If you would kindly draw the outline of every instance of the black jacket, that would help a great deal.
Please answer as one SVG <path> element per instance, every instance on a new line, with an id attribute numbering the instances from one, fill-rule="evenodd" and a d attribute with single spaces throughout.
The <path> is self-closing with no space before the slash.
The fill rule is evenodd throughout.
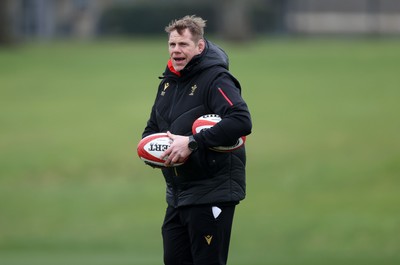
<path id="1" fill-rule="evenodd" d="M 143 137 L 153 133 L 170 131 L 171 133 L 186 136 L 191 135 L 191 127 L 194 121 L 199 117 L 206 114 L 217 114 L 221 116 L 222 120 L 212 128 L 194 135 L 200 147 L 191 154 L 187 161 L 181 166 L 162 169 L 167 185 L 167 204 L 176 207 L 188 205 L 219 203 L 236 203 L 245 198 L 245 170 L 246 156 L 244 146 L 232 152 L 227 153 L 212 151 L 209 147 L 233 145 L 239 137 L 250 134 L 252 126 L 250 114 L 246 104 L 242 98 L 240 84 L 228 71 L 228 57 L 222 49 L 206 40 L 206 48 L 203 53 L 194 57 L 183 70 L 177 73 L 169 62 L 158 89 L 156 98 L 146 127 L 143 133 Z"/>

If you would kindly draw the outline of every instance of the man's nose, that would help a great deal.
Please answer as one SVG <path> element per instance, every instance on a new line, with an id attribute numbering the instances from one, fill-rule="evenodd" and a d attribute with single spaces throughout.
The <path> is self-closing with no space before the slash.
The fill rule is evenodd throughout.
<path id="1" fill-rule="evenodd" d="M 176 53 L 180 53 L 181 51 L 180 47 L 177 45 L 172 48 L 172 52 Z"/>

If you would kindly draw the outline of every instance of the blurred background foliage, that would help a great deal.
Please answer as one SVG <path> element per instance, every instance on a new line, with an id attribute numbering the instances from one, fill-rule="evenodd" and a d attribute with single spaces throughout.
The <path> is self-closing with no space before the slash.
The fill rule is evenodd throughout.
<path id="1" fill-rule="evenodd" d="M 201 1 L 189 0 L 184 1 L 172 0 L 153 0 L 149 1 L 137 0 L 61 0 L 57 1 L 45 0 L 2 0 L 0 4 L 0 43 L 11 43 L 33 39 L 45 39 L 66 38 L 91 39 L 103 36 L 116 36 L 159 35 L 167 23 L 188 14 L 195 14 L 203 17 L 208 20 L 207 33 L 229 40 L 243 41 L 250 40 L 257 36 L 286 35 L 296 35 L 307 36 L 312 35 L 361 36 L 398 36 L 400 32 L 400 2 L 396 0 L 337 0 L 333 2 L 328 0 L 205 0 Z"/>

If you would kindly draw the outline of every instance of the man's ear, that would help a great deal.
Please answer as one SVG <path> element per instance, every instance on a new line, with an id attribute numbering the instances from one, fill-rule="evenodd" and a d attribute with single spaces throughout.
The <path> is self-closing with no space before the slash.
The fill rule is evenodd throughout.
<path id="1" fill-rule="evenodd" d="M 200 39 L 198 43 L 198 48 L 200 53 L 202 53 L 204 50 L 206 45 L 204 39 Z"/>

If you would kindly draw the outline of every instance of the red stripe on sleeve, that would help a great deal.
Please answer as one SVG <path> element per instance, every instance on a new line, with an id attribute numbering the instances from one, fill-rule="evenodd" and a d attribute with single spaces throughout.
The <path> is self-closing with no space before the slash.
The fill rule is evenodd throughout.
<path id="1" fill-rule="evenodd" d="M 221 88 L 218 88 L 219 91 L 222 95 L 227 101 L 230 105 L 231 106 L 233 106 L 233 103 L 231 101 L 223 91 Z"/>

